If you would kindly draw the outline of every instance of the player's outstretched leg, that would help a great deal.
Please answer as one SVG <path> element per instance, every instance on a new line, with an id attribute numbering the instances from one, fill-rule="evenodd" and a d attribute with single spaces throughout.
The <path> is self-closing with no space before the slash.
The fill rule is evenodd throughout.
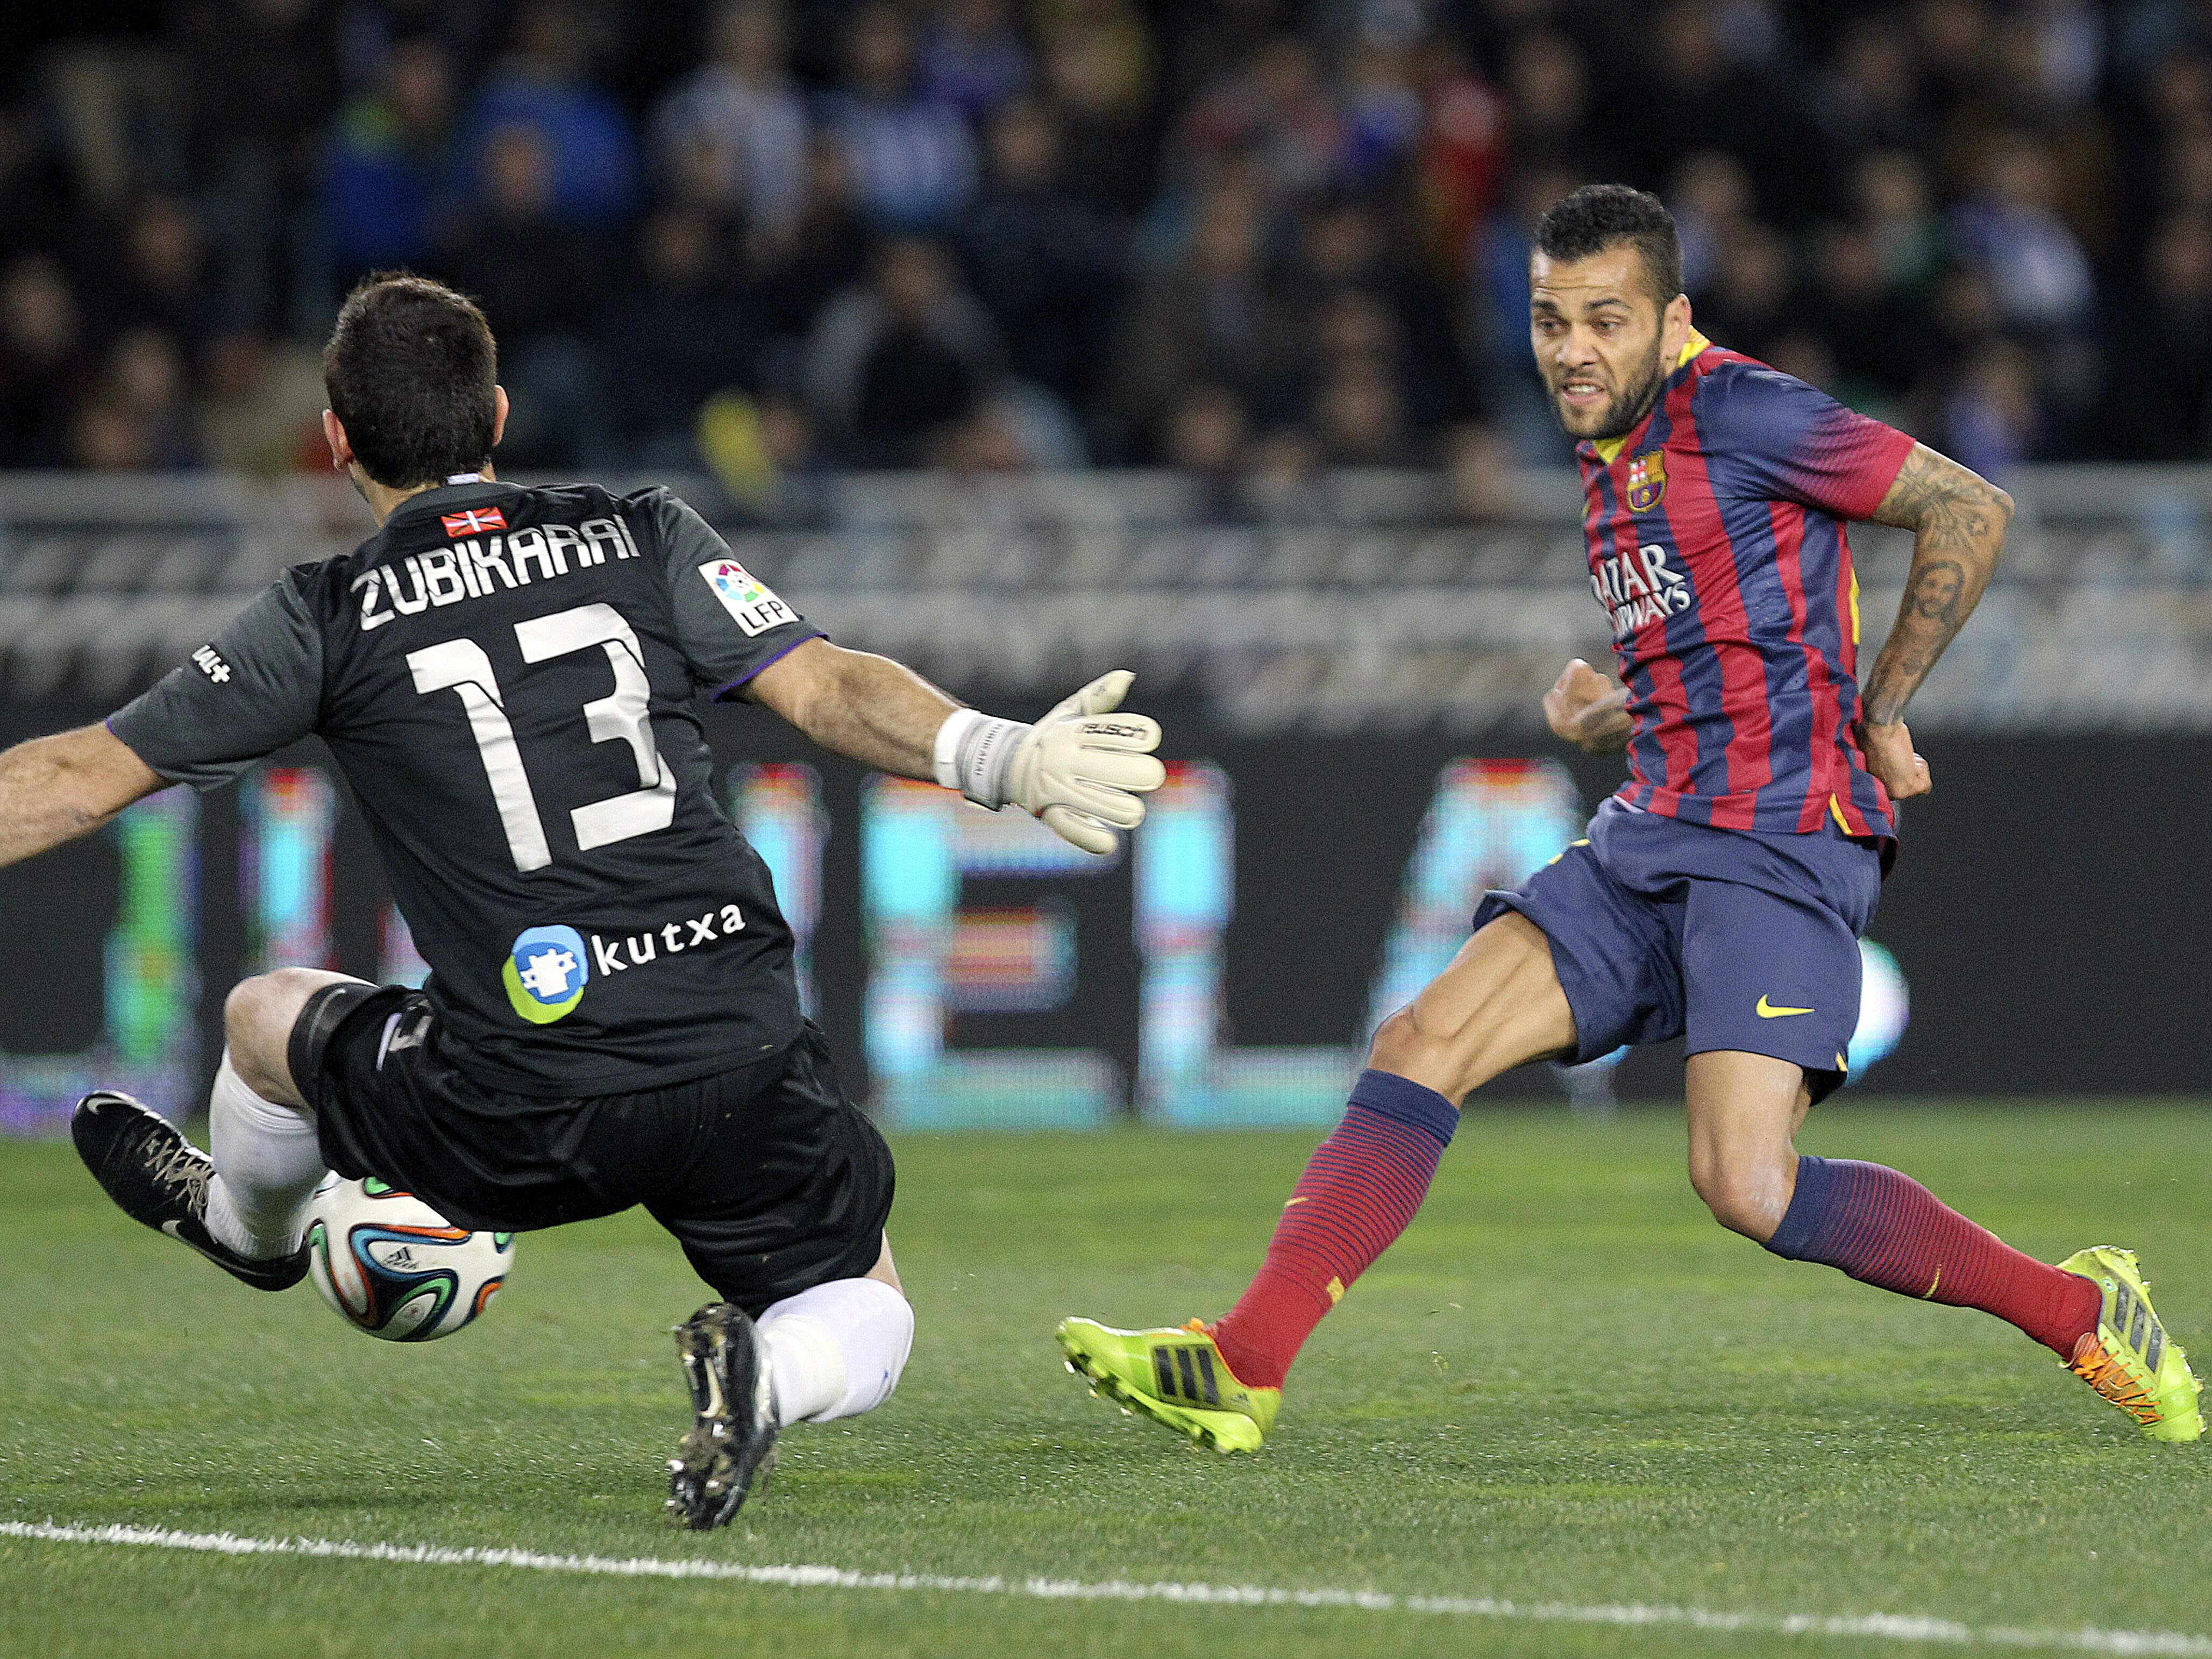
<path id="1" fill-rule="evenodd" d="M 1342 1121 L 1315 1152 L 1279 1219 L 1262 1266 L 1234 1309 L 1215 1324 L 1121 1331 L 1085 1318 L 1063 1320 L 1056 1335 L 1069 1366 L 1104 1396 L 1221 1451 L 1258 1449 L 1273 1424 L 1289 1366 L 1310 1332 L 1364 1270 L 1412 1222 L 1457 1123 L 1458 1103 L 1471 1090 L 1522 1062 L 1573 1048 L 1576 1029 L 1543 933 L 1523 916 L 1508 913 L 1479 930 L 1443 975 L 1378 1031 Z"/>
<path id="2" fill-rule="evenodd" d="M 1692 1183 L 1722 1223 L 1786 1259 L 1821 1262 L 1859 1281 L 1914 1298 L 1980 1310 L 2004 1320 L 2052 1350 L 2100 1394 L 2130 1413 L 2153 1438 L 2195 1440 L 2202 1433 L 2194 1381 L 2179 1349 L 2157 1325 L 2130 1254 L 2105 1247 L 2081 1253 L 2057 1268 L 2033 1260 L 1943 1203 L 1908 1176 L 1877 1164 L 1795 1155 L 1790 1142 L 1807 1098 L 1799 1066 L 1766 1055 L 1718 1049 L 1692 1055 L 1687 1068 Z"/>
<path id="3" fill-rule="evenodd" d="M 324 970 L 284 968 L 241 981 L 228 996 L 225 1011 L 226 1045 L 209 1100 L 210 1152 L 201 1152 L 159 1116 L 118 1091 L 96 1091 L 78 1103 L 72 1127 L 76 1147 L 98 1181 L 125 1213 L 186 1243 L 256 1289 L 285 1290 L 305 1275 L 307 1255 L 301 1237 L 305 1206 L 325 1171 L 315 1120 L 291 1079 L 286 1054 L 293 1027 L 310 997 L 328 984 L 357 982 Z"/>
<path id="4" fill-rule="evenodd" d="M 121 1091 L 101 1090 L 88 1094 L 77 1104 L 72 1121 L 72 1138 L 82 1159 L 108 1195 L 132 1218 L 182 1242 L 254 1289 L 278 1291 L 297 1284 L 307 1269 L 307 1251 L 297 1243 L 284 1254 L 252 1257 L 216 1237 L 208 1226 L 210 1188 L 215 1172 L 211 1158 L 160 1116 Z"/>
<path id="5" fill-rule="evenodd" d="M 752 1319 L 733 1304 L 717 1302 L 703 1308 L 674 1332 L 692 1398 L 695 1421 L 668 1466 L 671 1478 L 670 1507 L 691 1529 L 709 1529 L 726 1524 L 733 1517 L 770 1462 L 778 1427 L 768 1350 Z"/>
<path id="6" fill-rule="evenodd" d="M 1922 1299 L 1979 1309 L 2004 1319 L 2052 1350 L 2098 1394 L 2129 1414 L 2148 1438 L 2193 1442 L 2203 1433 L 2197 1382 L 2180 1346 L 2165 1335 L 2130 1251 L 2103 1245 L 2080 1252 L 2056 1267 L 2033 1260 L 1948 1206 L 1909 1177 L 1878 1164 L 1806 1157 L 1799 1159 L 1796 1197 L 1765 1248 L 1789 1259 L 1822 1261 L 1859 1280 Z"/>

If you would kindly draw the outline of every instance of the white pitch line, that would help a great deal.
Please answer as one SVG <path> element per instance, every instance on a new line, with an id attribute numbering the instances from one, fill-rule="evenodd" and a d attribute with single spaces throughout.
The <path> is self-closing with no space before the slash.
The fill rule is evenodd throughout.
<path id="1" fill-rule="evenodd" d="M 543 1553 L 517 1549 L 371 1543 L 301 1538 L 274 1539 L 117 1525 L 92 1527 L 0 1521 L 0 1537 L 59 1543 L 150 1547 L 235 1556 L 270 1555 L 427 1565 L 501 1567 L 594 1576 L 739 1582 L 775 1587 L 965 1594 L 1057 1601 L 1160 1601 L 1187 1605 L 1296 1607 L 1627 1627 L 1675 1626 L 1741 1634 L 1832 1637 L 2118 1655 L 2212 1659 L 2212 1637 L 2170 1632 L 1972 1626 L 1926 1615 L 1771 1613 L 1667 1605 L 1571 1603 L 1426 1595 L 1323 1588 L 1305 1589 L 1117 1580 L 1087 1582 L 1038 1577 L 963 1577 L 902 1571 L 865 1571 L 811 1565 L 759 1565 L 701 1559 L 617 1558 Z"/>

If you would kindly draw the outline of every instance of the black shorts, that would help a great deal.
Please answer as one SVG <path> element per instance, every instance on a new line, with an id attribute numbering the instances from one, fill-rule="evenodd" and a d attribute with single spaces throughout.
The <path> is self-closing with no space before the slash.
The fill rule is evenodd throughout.
<path id="1" fill-rule="evenodd" d="M 331 985 L 312 995 L 294 1027 L 288 1052 L 294 1080 L 317 1113 L 321 1150 L 329 1166 L 347 1178 L 376 1177 L 422 1196 L 458 1224 L 472 1230 L 528 1231 L 611 1214 L 640 1203 L 678 1240 L 694 1267 L 720 1297 L 757 1315 L 774 1302 L 826 1281 L 865 1275 L 878 1261 L 895 1186 L 891 1155 L 880 1133 L 843 1095 L 820 1031 L 810 1023 L 788 1048 L 738 1069 L 636 1093 L 552 1099 L 486 1089 L 456 1067 L 441 1042 L 434 1006 L 421 991 L 355 983 Z"/>

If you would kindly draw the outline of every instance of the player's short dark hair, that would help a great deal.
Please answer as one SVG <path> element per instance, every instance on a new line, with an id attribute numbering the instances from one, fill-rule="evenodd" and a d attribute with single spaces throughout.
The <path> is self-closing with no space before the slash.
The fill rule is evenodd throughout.
<path id="1" fill-rule="evenodd" d="M 494 444 L 497 349 L 483 311 L 469 298 L 433 280 L 402 272 L 379 272 L 362 280 L 343 302 L 321 362 L 330 407 L 344 427 L 356 457 L 373 480 L 393 489 L 441 482 L 451 475 L 478 470 L 489 459 Z"/>
<path id="2" fill-rule="evenodd" d="M 1656 299 L 1662 307 L 1684 290 L 1683 260 L 1678 231 L 1671 215 L 1656 196 L 1626 185 L 1603 184 L 1583 185 L 1553 204 L 1539 217 L 1535 246 L 1550 259 L 1570 262 L 1589 258 L 1625 240 L 1635 243 Z"/>

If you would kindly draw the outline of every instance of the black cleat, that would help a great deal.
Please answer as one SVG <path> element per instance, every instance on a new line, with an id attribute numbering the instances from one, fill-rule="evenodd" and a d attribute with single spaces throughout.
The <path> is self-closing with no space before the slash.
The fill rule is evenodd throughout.
<path id="1" fill-rule="evenodd" d="M 256 1290 L 283 1291 L 297 1284 L 307 1271 L 308 1252 L 304 1243 L 289 1255 L 263 1259 L 245 1256 L 215 1240 L 205 1225 L 208 1182 L 214 1170 L 209 1155 L 191 1145 L 169 1123 L 125 1093 L 101 1089 L 82 1097 L 74 1111 L 71 1136 L 81 1158 L 107 1194 L 131 1218 L 183 1243 Z"/>
<path id="2" fill-rule="evenodd" d="M 757 1478 L 763 1478 L 771 1463 L 778 1425 L 766 1345 L 749 1316 L 731 1304 L 717 1303 L 702 1309 L 686 1323 L 674 1328 L 697 1419 L 668 1464 L 672 1492 L 668 1504 L 691 1529 L 711 1529 L 726 1524 L 744 1504 Z"/>

